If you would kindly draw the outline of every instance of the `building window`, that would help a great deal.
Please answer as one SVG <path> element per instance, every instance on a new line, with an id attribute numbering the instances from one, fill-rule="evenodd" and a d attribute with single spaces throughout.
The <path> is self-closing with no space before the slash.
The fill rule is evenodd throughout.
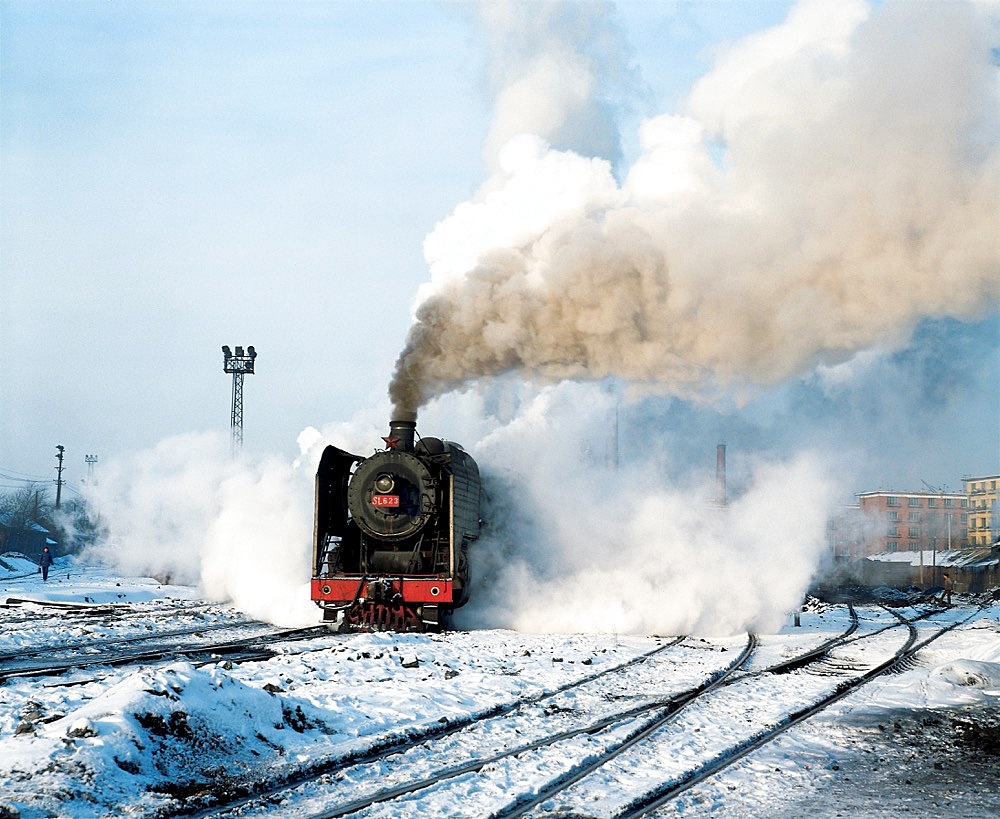
<path id="1" fill-rule="evenodd" d="M 962 499 L 961 502 L 961 508 L 968 508 L 968 500 L 966 499 Z"/>
<path id="2" fill-rule="evenodd" d="M 895 496 L 887 496 L 886 505 L 890 507 L 896 507 L 900 506 L 900 499 Z"/>
<path id="3" fill-rule="evenodd" d="M 951 508 L 953 505 L 953 499 L 949 498 L 945 498 L 944 501 L 944 506 L 947 508 Z"/>
<path id="4" fill-rule="evenodd" d="M 920 507 L 920 499 L 915 497 L 908 497 L 908 506 L 915 507 Z"/>
<path id="5" fill-rule="evenodd" d="M 891 521 L 900 521 L 900 513 L 897 511 L 887 511 L 887 519 Z"/>
<path id="6" fill-rule="evenodd" d="M 937 499 L 935 498 L 928 498 L 928 507 L 931 508 L 935 508 L 937 505 Z"/>
<path id="7" fill-rule="evenodd" d="M 910 541 L 908 545 L 908 551 L 917 551 L 921 548 L 918 541 Z"/>
<path id="8" fill-rule="evenodd" d="M 897 537 L 899 536 L 898 532 L 898 528 L 894 526 L 890 526 L 887 530 L 887 537 Z"/>
<path id="9" fill-rule="evenodd" d="M 920 512 L 908 512 L 908 521 L 911 523 L 918 523 L 920 520 Z"/>
<path id="10" fill-rule="evenodd" d="M 898 548 L 898 543 L 891 541 L 887 544 L 889 552 L 896 552 Z"/>
<path id="11" fill-rule="evenodd" d="M 908 537 L 913 538 L 919 538 L 920 534 L 919 528 L 911 527 L 908 531 Z"/>

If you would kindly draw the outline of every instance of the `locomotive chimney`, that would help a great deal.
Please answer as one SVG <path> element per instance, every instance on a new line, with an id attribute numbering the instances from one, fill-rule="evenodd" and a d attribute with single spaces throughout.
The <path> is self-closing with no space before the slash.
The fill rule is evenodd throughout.
<path id="1" fill-rule="evenodd" d="M 390 448 L 406 452 L 412 452 L 414 448 L 416 421 L 410 420 L 404 420 L 398 419 L 389 421 L 390 432 L 388 437 L 384 439 Z"/>
<path id="2" fill-rule="evenodd" d="M 718 444 L 717 449 L 716 482 L 716 504 L 722 507 L 727 506 L 726 471 L 726 444 Z"/>

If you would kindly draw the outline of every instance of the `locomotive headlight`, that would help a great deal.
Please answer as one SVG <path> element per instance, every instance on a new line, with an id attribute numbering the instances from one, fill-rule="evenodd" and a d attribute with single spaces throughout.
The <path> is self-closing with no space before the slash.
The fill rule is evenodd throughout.
<path id="1" fill-rule="evenodd" d="M 374 485 L 375 491 L 381 494 L 387 494 L 393 491 L 394 485 L 394 480 L 390 474 L 382 473 L 375 478 Z"/>

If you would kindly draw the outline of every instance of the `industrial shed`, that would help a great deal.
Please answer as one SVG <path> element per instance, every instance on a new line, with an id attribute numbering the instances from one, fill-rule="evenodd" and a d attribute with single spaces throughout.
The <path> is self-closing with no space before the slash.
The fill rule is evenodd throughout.
<path id="1" fill-rule="evenodd" d="M 915 586 L 927 589 L 943 586 L 942 574 L 947 571 L 954 583 L 956 593 L 978 593 L 1000 587 L 1000 546 L 989 547 L 957 550 L 884 552 L 866 557 L 861 562 L 862 579 L 867 585 L 900 588 Z"/>

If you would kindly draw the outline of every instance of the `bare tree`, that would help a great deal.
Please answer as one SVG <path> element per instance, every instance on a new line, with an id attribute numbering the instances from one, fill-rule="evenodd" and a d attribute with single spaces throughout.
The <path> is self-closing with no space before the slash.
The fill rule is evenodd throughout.
<path id="1" fill-rule="evenodd" d="M 20 488 L 0 495 L 0 551 L 18 551 L 30 556 L 41 553 L 47 533 L 51 527 L 51 517 L 53 507 L 48 488 L 44 484 L 29 483 Z"/>

